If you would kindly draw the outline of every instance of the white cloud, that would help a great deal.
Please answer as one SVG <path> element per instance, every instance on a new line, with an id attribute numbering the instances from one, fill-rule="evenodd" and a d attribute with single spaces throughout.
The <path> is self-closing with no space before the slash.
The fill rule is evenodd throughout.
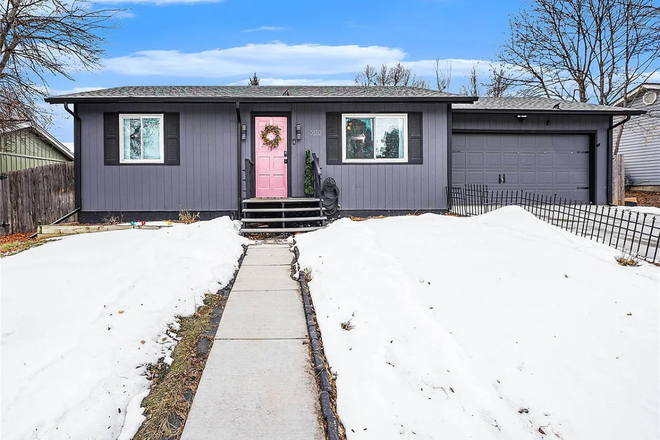
<path id="1" fill-rule="evenodd" d="M 241 31 L 241 32 L 248 33 L 262 31 L 279 31 L 288 29 L 286 27 L 270 26 L 260 26 L 262 27 L 251 29 L 246 29 Z"/>
<path id="2" fill-rule="evenodd" d="M 452 76 L 459 77 L 468 77 L 474 65 L 475 66 L 479 77 L 488 76 L 490 65 L 495 63 L 487 61 L 475 59 L 440 59 L 440 70 L 445 70 L 448 65 L 451 66 L 451 70 Z M 418 76 L 424 76 L 435 77 L 435 59 L 433 60 L 405 61 L 401 63 L 406 67 L 409 68 Z"/>
<path id="3" fill-rule="evenodd" d="M 321 76 L 343 74 L 355 74 L 367 64 L 378 65 L 382 63 L 393 64 L 405 58 L 406 54 L 402 49 L 380 46 L 299 44 L 289 45 L 278 41 L 269 43 L 256 44 L 224 49 L 216 49 L 193 53 L 186 53 L 176 50 L 150 50 L 137 52 L 130 55 L 112 58 L 104 60 L 105 71 L 125 75 L 212 78 L 227 78 L 249 75 L 256 71 L 260 75 L 279 77 Z"/>

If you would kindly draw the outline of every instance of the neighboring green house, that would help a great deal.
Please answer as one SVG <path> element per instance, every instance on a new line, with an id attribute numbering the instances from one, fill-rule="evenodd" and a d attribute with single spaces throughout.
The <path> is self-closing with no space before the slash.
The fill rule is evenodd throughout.
<path id="1" fill-rule="evenodd" d="M 12 130 L 0 134 L 0 173 L 14 171 L 57 163 L 73 161 L 73 153 L 66 148 L 63 144 L 42 128 L 28 123 L 21 123 Z"/>

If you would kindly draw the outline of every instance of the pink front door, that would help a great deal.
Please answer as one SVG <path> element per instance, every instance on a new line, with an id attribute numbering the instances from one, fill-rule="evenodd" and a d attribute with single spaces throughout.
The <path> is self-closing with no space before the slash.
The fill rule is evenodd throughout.
<path id="1" fill-rule="evenodd" d="M 286 164 L 287 154 L 288 135 L 287 130 L 287 116 L 267 117 L 255 117 L 255 155 L 256 197 L 261 198 L 287 198 L 287 170 L 288 165 Z M 276 148 L 271 148 L 265 145 L 262 139 L 262 134 L 267 125 L 273 125 L 279 127 L 281 140 Z"/>

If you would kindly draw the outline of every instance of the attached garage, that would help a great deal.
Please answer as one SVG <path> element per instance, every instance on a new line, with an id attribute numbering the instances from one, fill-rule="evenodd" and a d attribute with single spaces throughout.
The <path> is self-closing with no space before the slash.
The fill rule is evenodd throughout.
<path id="1" fill-rule="evenodd" d="M 525 191 L 588 203 L 592 198 L 591 190 L 590 155 L 592 136 L 584 134 L 579 134 L 471 133 L 459 133 L 453 134 L 452 151 L 452 181 L 454 185 L 473 184 L 487 185 L 491 190 Z"/>
<path id="2" fill-rule="evenodd" d="M 614 116 L 633 114 L 630 109 L 543 98 L 530 98 L 513 97 L 491 98 L 485 97 L 471 104 L 452 104 L 451 145 L 449 156 L 449 186 L 461 186 L 465 184 L 487 185 L 489 190 L 522 191 L 568 199 L 579 202 L 605 204 L 611 201 L 612 146 L 611 131 Z"/>

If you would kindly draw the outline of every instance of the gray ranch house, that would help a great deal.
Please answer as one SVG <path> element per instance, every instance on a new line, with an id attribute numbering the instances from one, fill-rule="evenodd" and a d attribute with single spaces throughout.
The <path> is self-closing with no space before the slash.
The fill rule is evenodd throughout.
<path id="1" fill-rule="evenodd" d="M 644 83 L 633 90 L 628 94 L 625 100 L 622 98 L 613 104 L 617 106 L 647 111 L 644 115 L 633 116 L 626 125 L 621 135 L 619 153 L 624 155 L 624 161 L 626 177 L 632 187 L 638 189 L 657 189 L 660 185 L 660 83 Z M 615 132 L 615 139 L 619 132 L 618 128 Z"/>
<path id="2" fill-rule="evenodd" d="M 98 221 L 109 214 L 128 220 L 175 218 L 182 208 L 199 212 L 204 219 L 228 214 L 249 222 L 256 216 L 285 228 L 289 211 L 310 220 L 325 215 L 304 192 L 306 149 L 313 154 L 324 178 L 334 179 L 340 215 L 397 214 L 413 212 L 441 212 L 447 210 L 447 186 L 482 183 L 491 189 L 522 190 L 568 198 L 585 203 L 608 203 L 610 198 L 613 117 L 622 115 L 641 114 L 642 110 L 568 102 L 539 98 L 477 98 L 407 87 L 318 86 L 138 86 L 105 89 L 46 98 L 50 104 L 63 104 L 74 117 L 75 142 L 76 196 L 82 222 Z"/>

